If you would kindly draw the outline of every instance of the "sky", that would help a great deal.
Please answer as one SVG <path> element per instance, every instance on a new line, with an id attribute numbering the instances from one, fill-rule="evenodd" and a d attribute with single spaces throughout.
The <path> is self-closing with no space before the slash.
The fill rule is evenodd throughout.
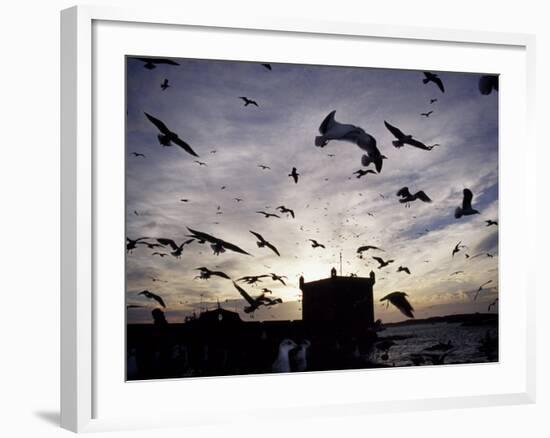
<path id="1" fill-rule="evenodd" d="M 438 72 L 445 86 L 444 94 L 432 83 L 424 84 L 422 71 L 308 65 L 272 64 L 271 72 L 256 62 L 177 59 L 179 66 L 159 65 L 153 70 L 144 69 L 144 62 L 128 57 L 127 62 L 126 181 L 126 237 L 170 238 L 180 243 L 188 239 L 187 226 L 213 235 L 247 250 L 252 256 L 230 252 L 214 255 L 208 244 L 193 242 L 185 247 L 181 258 L 152 256 L 153 251 L 170 252 L 163 248 L 152 250 L 141 244 L 127 256 L 126 303 L 145 307 L 127 309 L 127 323 L 150 322 L 155 303 L 137 293 L 146 289 L 163 297 L 168 322 L 182 322 L 185 316 L 221 305 L 250 321 L 251 315 L 243 313 L 245 303 L 230 281 L 215 276 L 207 280 L 196 279 L 198 266 L 223 271 L 232 278 L 271 273 L 287 276 L 286 286 L 267 278 L 255 287 L 239 283 L 254 297 L 266 286 L 284 303 L 254 312 L 254 320 L 302 319 L 298 276 L 303 275 L 306 282 L 328 277 L 333 266 L 339 270 L 342 253 L 342 275 L 367 276 L 375 270 L 375 317 L 389 323 L 406 319 L 395 307 L 382 305 L 378 299 L 393 291 L 406 292 L 418 318 L 458 313 L 484 312 L 498 294 L 498 226 L 486 226 L 485 220 L 498 220 L 498 94 L 481 95 L 478 89 L 479 74 Z M 336 121 L 359 126 L 376 139 L 379 150 L 387 157 L 379 174 L 369 174 L 359 179 L 352 173 L 360 169 L 363 152 L 353 143 L 332 140 L 323 149 L 313 144 L 322 120 L 334 109 Z M 177 146 L 163 148 L 157 140 L 158 129 L 144 116 L 144 111 L 161 120 L 200 156 L 195 158 Z M 384 120 L 429 145 L 439 143 L 430 152 L 412 147 L 395 148 Z M 409 208 L 399 203 L 396 193 L 402 186 L 425 191 L 433 203 L 413 202 Z M 473 205 L 481 214 L 454 219 L 454 209 L 461 204 L 464 187 L 474 192 Z M 251 229 L 279 248 L 280 257 L 266 248 L 258 248 Z M 384 252 L 369 250 L 359 259 L 356 249 L 363 245 L 378 245 Z M 295 210 L 295 220 L 275 210 L 280 204 Z M 372 256 L 396 260 L 381 270 Z M 245 106 L 238 96 L 248 96 L 260 106 Z M 295 166 L 300 175 L 297 185 L 288 175 Z M 466 246 L 452 258 L 452 250 L 459 241 Z M 476 300 L 472 299 L 480 285 L 491 280 Z M 278 214 L 281 218 L 264 218 L 257 210 Z M 315 239 L 327 248 L 313 248 L 307 239 Z M 171 86 L 163 92 L 160 85 L 166 78 Z M 399 266 L 409 267 L 411 274 L 396 271 Z M 419 113 L 434 110 L 428 119 Z M 135 157 L 132 152 L 142 153 L 146 157 Z M 260 164 L 271 167 L 262 171 Z"/>

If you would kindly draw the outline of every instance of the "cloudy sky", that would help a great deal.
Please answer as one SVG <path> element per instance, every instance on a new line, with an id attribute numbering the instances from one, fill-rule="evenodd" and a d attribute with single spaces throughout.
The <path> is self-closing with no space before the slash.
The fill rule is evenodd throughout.
<path id="1" fill-rule="evenodd" d="M 498 226 L 486 227 L 484 220 L 498 218 L 498 94 L 481 95 L 478 90 L 478 74 L 440 72 L 446 90 L 443 94 L 433 83 L 423 84 L 421 71 L 273 64 L 270 72 L 258 63 L 178 59 L 179 66 L 161 65 L 149 71 L 140 60 L 127 58 L 126 201 L 127 237 L 168 237 L 180 243 L 186 240 L 187 226 L 214 235 L 248 250 L 252 257 L 231 252 L 215 256 L 209 246 L 194 242 L 185 247 L 181 258 L 152 256 L 152 250 L 141 244 L 127 258 L 127 303 L 148 306 L 128 310 L 128 322 L 149 322 L 154 304 L 136 293 L 146 289 L 163 296 L 168 320 L 179 323 L 185 316 L 219 304 L 248 318 L 242 311 L 245 303 L 229 281 L 216 277 L 206 280 L 194 279 L 200 266 L 223 271 L 233 278 L 272 272 L 289 277 L 286 287 L 267 278 L 256 287 L 243 285 L 254 297 L 266 286 L 285 303 L 255 312 L 255 319 L 301 319 L 298 279 L 302 274 L 307 282 L 327 277 L 332 266 L 338 268 L 341 251 L 343 275 L 376 273 L 375 300 L 393 291 L 406 291 L 418 318 L 455 313 L 485 312 L 498 290 Z M 313 145 L 321 121 L 333 109 L 339 122 L 355 124 L 374 136 L 382 153 L 387 156 L 381 173 L 357 179 L 353 173 L 361 168 L 362 151 L 354 144 L 334 140 L 322 149 Z M 194 149 L 207 166 L 201 166 L 180 147 L 162 147 L 157 140 L 158 130 L 144 117 L 144 111 L 160 119 Z M 411 147 L 395 148 L 384 120 L 427 144 L 441 144 L 429 152 Z M 455 219 L 453 213 L 462 200 L 462 190 L 467 187 L 474 192 L 473 204 L 482 214 Z M 413 192 L 424 190 L 434 203 L 413 202 L 408 209 L 397 201 L 396 191 L 405 185 Z M 395 308 L 375 304 L 376 317 L 388 322 L 405 319 Z M 257 231 L 280 250 L 280 258 L 266 248 L 258 248 L 249 230 Z M 385 252 L 366 252 L 361 260 L 356 253 L 358 245 L 379 245 Z M 378 270 L 373 255 L 396 260 L 386 268 Z M 282 204 L 296 211 L 295 220 L 274 210 Z M 260 105 L 244 107 L 238 96 L 248 96 Z M 301 175 L 298 185 L 287 175 L 294 166 Z M 467 247 L 453 257 L 450 253 L 459 240 Z M 491 280 L 476 302 L 472 298 L 480 285 Z M 257 210 L 278 213 L 282 218 L 264 218 Z M 310 238 L 326 245 L 326 249 L 311 247 Z M 411 275 L 395 272 L 400 265 L 409 267 Z M 165 92 L 159 86 L 166 77 L 171 85 Z M 428 119 L 419 113 L 434 110 Z M 132 156 L 132 152 L 145 153 L 145 158 Z M 262 170 L 258 164 L 268 165 L 270 170 Z"/>

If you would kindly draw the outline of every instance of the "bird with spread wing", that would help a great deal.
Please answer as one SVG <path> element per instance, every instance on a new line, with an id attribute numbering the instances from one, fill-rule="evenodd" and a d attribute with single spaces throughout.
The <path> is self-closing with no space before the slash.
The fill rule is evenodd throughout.
<path id="1" fill-rule="evenodd" d="M 168 147 L 172 146 L 172 143 L 176 144 L 188 153 L 196 157 L 200 156 L 191 148 L 191 146 L 187 143 L 179 138 L 178 134 L 171 131 L 162 121 L 147 113 L 144 114 L 150 122 L 157 128 L 160 133 L 157 136 L 159 143 L 163 146 Z"/>
<path id="2" fill-rule="evenodd" d="M 413 310 L 414 311 L 412 306 L 409 302 L 407 298 L 408 295 L 404 292 L 399 291 L 395 291 L 387 295 L 380 299 L 380 302 L 386 301 L 386 309 L 389 305 L 389 303 L 393 304 L 401 313 L 410 318 L 414 318 Z"/>
<path id="3" fill-rule="evenodd" d="M 266 247 L 270 249 L 276 254 L 280 257 L 280 254 L 277 248 L 272 244 L 266 240 L 264 239 L 262 235 L 253 231 L 249 232 L 254 235 L 258 240 L 256 243 L 259 248 Z"/>
<path id="4" fill-rule="evenodd" d="M 223 240 L 212 235 L 199 231 L 187 227 L 187 228 L 191 234 L 187 237 L 191 237 L 195 239 L 200 243 L 209 242 L 213 251 L 215 255 L 218 255 L 227 251 L 227 250 L 235 252 L 246 255 L 252 255 L 236 245 L 229 242 Z"/>

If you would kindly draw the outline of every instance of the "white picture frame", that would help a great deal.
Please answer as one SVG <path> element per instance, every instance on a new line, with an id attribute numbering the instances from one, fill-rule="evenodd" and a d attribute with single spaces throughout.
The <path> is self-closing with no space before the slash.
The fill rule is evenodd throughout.
<path id="1" fill-rule="evenodd" d="M 535 217 L 523 211 L 512 212 L 506 197 L 513 196 L 534 204 L 535 170 L 534 156 L 535 144 L 532 125 L 534 105 L 534 35 L 376 25 L 361 23 L 318 22 L 305 19 L 241 16 L 232 18 L 200 15 L 189 11 L 140 10 L 90 6 L 77 6 L 61 12 L 61 148 L 61 267 L 61 427 L 77 432 L 199 424 L 214 416 L 222 423 L 236 413 L 258 419 L 266 415 L 259 404 L 243 402 L 242 409 L 224 411 L 222 407 L 208 402 L 208 394 L 238 387 L 250 388 L 260 380 L 266 388 L 273 388 L 273 408 L 293 418 L 333 415 L 361 415 L 366 413 L 530 403 L 535 401 L 534 275 L 525 263 L 516 263 L 513 273 L 506 269 L 516 261 L 510 249 L 535 245 Z M 197 31 L 204 35 L 232 30 L 241 38 L 285 38 L 284 45 L 294 38 L 333 38 L 360 44 L 366 41 L 389 45 L 410 44 L 410 55 L 421 50 L 444 50 L 448 44 L 464 52 L 480 50 L 480 54 L 493 53 L 513 70 L 508 77 L 526 80 L 513 88 L 503 80 L 501 96 L 504 108 L 515 107 L 521 116 L 510 122 L 501 134 L 501 181 L 509 181 L 513 165 L 516 185 L 502 185 L 501 232 L 508 251 L 501 264 L 503 286 L 510 284 L 517 294 L 504 295 L 501 305 L 505 312 L 507 296 L 515 310 L 504 314 L 503 330 L 511 335 L 502 337 L 503 358 L 495 369 L 480 364 L 459 368 L 411 370 L 391 370 L 395 379 L 404 381 L 414 373 L 415 380 L 453 378 L 479 373 L 485 376 L 495 375 L 512 362 L 514 366 L 499 377 L 510 382 L 509 387 L 488 386 L 477 391 L 468 388 L 448 394 L 433 389 L 430 396 L 415 396 L 414 391 L 401 396 L 399 390 L 389 391 L 386 398 L 368 398 L 337 390 L 353 379 L 372 379 L 373 374 L 332 373 L 319 375 L 259 376 L 211 379 L 189 379 L 186 391 L 206 394 L 195 399 L 193 414 L 181 415 L 189 409 L 179 406 L 169 412 L 160 407 L 148 407 L 149 416 L 103 408 L 107 386 L 121 373 L 107 376 L 105 354 L 97 354 L 110 343 L 105 341 L 106 321 L 122 330 L 122 312 L 108 312 L 96 294 L 110 274 L 101 268 L 103 262 L 101 238 L 108 232 L 117 237 L 124 225 L 114 220 L 114 229 L 106 231 L 101 215 L 104 189 L 120 170 L 122 153 L 109 168 L 97 150 L 97 138 L 103 138 L 96 125 L 101 124 L 103 99 L 95 93 L 102 76 L 101 58 L 107 36 L 113 45 L 111 57 L 124 52 L 122 32 L 138 32 L 140 27 L 151 32 Z M 170 391 L 170 385 L 182 385 L 176 381 L 122 383 L 130 393 L 108 393 L 113 405 L 122 403 L 118 396 L 132 398 L 142 391 L 157 394 Z M 326 400 L 313 395 L 285 405 L 284 393 L 277 394 L 274 389 L 295 386 L 312 387 L 320 384 L 320 379 L 329 380 Z M 521 158 L 506 150 L 507 141 L 519 138 L 526 153 Z M 152 41 L 146 50 L 158 50 L 157 55 L 182 56 Z M 439 59 L 439 67 L 446 65 L 448 70 L 460 70 L 461 61 L 459 56 L 452 61 Z M 479 57 L 480 72 L 490 70 L 490 59 Z M 514 357 L 506 356 L 507 343 L 519 345 Z M 521 224 L 523 244 L 512 236 Z M 194 55 L 208 48 L 194 42 Z M 118 76 L 110 87 L 119 87 L 125 78 Z M 276 61 L 284 61 L 286 55 L 273 52 Z M 227 51 L 227 60 L 239 56 Z M 254 59 L 254 48 L 245 58 Z M 326 58 L 325 62 L 347 62 Z M 420 64 L 416 68 L 428 68 L 432 65 Z M 508 117 L 510 111 L 503 110 L 502 117 Z M 124 145 L 114 141 L 115 149 Z M 414 66 L 413 58 L 404 61 Z M 121 201 L 116 196 L 108 202 Z M 112 352 L 117 344 L 113 339 Z"/>

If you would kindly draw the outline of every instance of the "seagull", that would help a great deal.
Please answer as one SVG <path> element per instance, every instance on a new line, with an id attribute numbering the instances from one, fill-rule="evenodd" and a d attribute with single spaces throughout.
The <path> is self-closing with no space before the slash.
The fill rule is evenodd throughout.
<path id="1" fill-rule="evenodd" d="M 365 170 L 361 169 L 354 172 L 352 173 L 358 176 L 355 177 L 358 179 L 370 173 L 371 174 L 377 174 L 371 169 L 369 169 Z"/>
<path id="2" fill-rule="evenodd" d="M 147 298 L 149 299 L 153 299 L 159 303 L 163 308 L 166 308 L 166 306 L 162 298 L 158 295 L 151 292 L 147 290 L 145 290 L 140 292 L 139 291 L 138 295 L 143 295 Z"/>
<path id="3" fill-rule="evenodd" d="M 173 143 L 179 146 L 183 149 L 188 153 L 198 158 L 198 155 L 194 151 L 185 141 L 181 140 L 177 134 L 169 130 L 165 124 L 160 120 L 152 116 L 147 113 L 144 113 L 150 122 L 154 124 L 160 132 L 157 137 L 161 145 L 167 147 L 172 146 L 172 142 Z"/>
<path id="4" fill-rule="evenodd" d="M 389 264 L 394 262 L 394 259 L 385 261 L 383 259 L 379 257 L 373 256 L 372 258 L 375 260 L 379 263 L 379 265 L 378 269 L 380 269 L 389 265 Z"/>
<path id="5" fill-rule="evenodd" d="M 432 82 L 437 85 L 440 90 L 444 93 L 445 92 L 443 83 L 442 81 L 437 74 L 432 73 L 428 72 L 424 72 L 425 77 L 422 82 L 425 84 L 429 83 L 427 82 Z"/>
<path id="6" fill-rule="evenodd" d="M 257 245 L 259 248 L 266 247 L 270 249 L 276 254 L 280 257 L 280 254 L 277 248 L 269 242 L 264 239 L 262 235 L 253 231 L 249 231 L 258 239 Z"/>
<path id="7" fill-rule="evenodd" d="M 430 104 L 432 104 L 438 101 L 438 99 L 436 98 L 432 98 L 434 99 L 430 99 Z"/>
<path id="8" fill-rule="evenodd" d="M 252 255 L 235 245 L 225 241 L 209 234 L 199 231 L 187 227 L 187 228 L 191 234 L 189 237 L 193 237 L 203 244 L 206 241 L 210 242 L 215 255 L 219 255 L 227 250 L 235 252 L 246 255 Z"/>
<path id="9" fill-rule="evenodd" d="M 266 297 L 265 294 L 261 294 L 259 297 L 253 298 L 242 288 L 235 282 L 233 281 L 234 286 L 241 295 L 247 302 L 250 305 L 244 308 L 244 313 L 252 313 L 256 310 L 262 305 L 270 306 L 282 303 L 282 300 L 279 298 L 274 298 L 274 299 Z"/>
<path id="10" fill-rule="evenodd" d="M 450 276 L 456 275 L 464 273 L 464 271 L 460 270 L 461 271 L 456 271 L 450 274 Z"/>
<path id="11" fill-rule="evenodd" d="M 452 252 L 452 257 L 454 257 L 454 255 L 460 251 L 460 249 L 467 247 L 465 245 L 461 245 L 461 241 L 459 241 L 455 246 Z"/>
<path id="12" fill-rule="evenodd" d="M 393 140 L 392 143 L 394 147 L 398 148 L 402 147 L 407 144 L 414 147 L 425 150 L 431 150 L 433 147 L 428 146 L 421 142 L 413 138 L 413 136 L 409 134 L 405 134 L 398 128 L 390 124 L 386 121 L 383 121 L 386 127 L 397 140 Z"/>
<path id="13" fill-rule="evenodd" d="M 426 194 L 423 190 L 419 191 L 414 194 L 414 195 L 410 193 L 408 187 L 403 187 L 395 194 L 399 197 L 401 197 L 398 202 L 407 204 L 407 206 L 412 202 L 418 199 L 422 201 L 427 203 L 431 203 L 432 201 Z"/>
<path id="14" fill-rule="evenodd" d="M 420 113 L 420 115 L 425 117 L 427 118 L 431 117 L 430 116 L 433 112 L 433 110 L 431 110 L 427 112 Z"/>
<path id="15" fill-rule="evenodd" d="M 150 255 L 157 255 L 161 257 L 161 258 L 165 258 L 164 257 L 169 255 L 168 253 L 154 252 Z"/>
<path id="16" fill-rule="evenodd" d="M 457 219 L 467 215 L 480 214 L 478 210 L 473 209 L 471 205 L 473 194 L 471 190 L 466 187 L 463 191 L 463 198 L 462 207 L 457 207 L 454 214 Z"/>
<path id="17" fill-rule="evenodd" d="M 407 267 L 399 266 L 397 270 L 397 272 L 405 272 L 410 275 L 411 274 L 409 268 Z"/>
<path id="18" fill-rule="evenodd" d="M 499 77 L 496 75 L 482 75 L 479 79 L 478 86 L 479 90 L 482 95 L 488 95 L 492 93 L 492 91 L 498 92 L 499 82 Z"/>
<path id="19" fill-rule="evenodd" d="M 311 342 L 308 340 L 304 340 L 296 347 L 290 352 L 293 353 L 289 356 L 292 360 L 293 367 L 292 368 L 294 372 L 303 372 L 307 370 L 307 349 L 311 346 Z"/>
<path id="20" fill-rule="evenodd" d="M 498 296 L 494 301 L 489 304 L 488 307 L 487 311 L 489 312 L 490 311 L 492 307 L 496 307 L 496 303 L 497 304 L 499 300 Z"/>
<path id="21" fill-rule="evenodd" d="M 163 91 L 164 91 L 171 86 L 169 84 L 168 82 L 168 79 L 165 78 L 163 82 L 160 86 Z"/>
<path id="22" fill-rule="evenodd" d="M 271 372 L 278 373 L 291 372 L 289 356 L 290 351 L 297 348 L 297 344 L 290 339 L 283 339 L 279 345 L 277 357 L 271 366 Z"/>
<path id="23" fill-rule="evenodd" d="M 488 227 L 493 225 L 498 226 L 498 221 L 494 220 L 485 220 L 487 228 Z"/>
<path id="24" fill-rule="evenodd" d="M 183 251 L 184 246 L 194 241 L 196 239 L 189 239 L 183 242 L 179 245 L 177 245 L 175 241 L 171 239 L 165 238 L 156 238 L 157 242 L 163 245 L 169 245 L 173 250 L 173 252 L 171 252 L 171 255 L 177 258 L 180 258 Z"/>
<path id="25" fill-rule="evenodd" d="M 293 167 L 291 172 L 288 176 L 293 178 L 294 181 L 297 185 L 298 181 L 298 178 L 300 174 L 297 171 L 296 167 Z"/>
<path id="26" fill-rule="evenodd" d="M 281 205 L 276 208 L 276 210 L 278 210 L 282 213 L 286 213 L 290 214 L 292 218 L 295 218 L 295 214 L 293 210 L 289 208 L 284 207 L 286 206 Z"/>
<path id="27" fill-rule="evenodd" d="M 241 198 L 234 198 L 235 201 L 238 202 L 238 203 L 243 201 L 243 199 Z"/>
<path id="28" fill-rule="evenodd" d="M 272 169 L 268 166 L 260 164 L 260 165 L 257 166 L 263 170 L 268 170 Z"/>
<path id="29" fill-rule="evenodd" d="M 286 276 L 281 276 L 274 273 L 270 273 L 271 278 L 273 281 L 277 281 L 281 282 L 285 287 L 286 285 L 284 279 L 288 279 L 287 278 Z"/>
<path id="30" fill-rule="evenodd" d="M 131 153 L 134 157 L 138 158 L 136 157 L 140 157 L 145 158 L 146 157 L 145 154 L 141 153 L 133 152 Z"/>
<path id="31" fill-rule="evenodd" d="M 149 239 L 149 237 L 141 237 L 137 239 L 133 240 L 127 237 L 126 240 L 127 241 L 126 248 L 127 252 L 129 252 L 131 253 L 136 247 L 138 243 L 143 243 L 140 241 L 147 239 Z"/>
<path id="32" fill-rule="evenodd" d="M 262 275 L 252 276 L 245 276 L 237 279 L 237 281 L 242 281 L 246 283 L 247 284 L 254 285 L 257 283 L 261 282 L 261 278 L 265 278 L 270 276 L 266 274 Z"/>
<path id="33" fill-rule="evenodd" d="M 129 309 L 139 308 L 143 308 L 144 307 L 140 305 L 130 304 L 131 305 L 127 305 L 126 308 Z"/>
<path id="34" fill-rule="evenodd" d="M 200 166 L 207 166 L 207 163 L 203 162 L 204 161 L 194 160 L 194 163 L 196 163 Z"/>
<path id="35" fill-rule="evenodd" d="M 195 269 L 200 271 L 200 274 L 194 278 L 197 278 L 205 280 L 206 280 L 212 277 L 213 276 L 217 276 L 226 279 L 231 279 L 228 275 L 221 271 L 212 271 L 205 267 L 200 267 Z"/>
<path id="36" fill-rule="evenodd" d="M 264 212 L 265 211 L 256 211 L 256 213 L 261 214 L 263 214 L 266 219 L 270 217 L 280 218 L 280 216 L 276 214 Z"/>
<path id="37" fill-rule="evenodd" d="M 363 245 L 365 246 L 359 246 L 361 247 L 357 248 L 356 253 L 361 254 L 363 253 L 361 252 L 367 251 L 371 249 L 376 250 L 383 251 L 385 251 L 380 248 L 375 246 L 367 245 Z"/>
<path id="38" fill-rule="evenodd" d="M 366 167 L 373 163 L 378 173 L 381 173 L 383 161 L 386 157 L 381 154 L 376 144 L 376 139 L 361 128 L 350 124 L 343 124 L 336 121 L 335 116 L 336 110 L 334 110 L 326 116 L 319 128 L 320 136 L 315 137 L 315 145 L 318 147 L 325 147 L 330 140 L 340 140 L 355 143 L 358 147 L 366 152 L 366 155 L 362 155 L 361 164 Z"/>
<path id="39" fill-rule="evenodd" d="M 399 309 L 401 313 L 410 318 L 414 318 L 413 310 L 414 311 L 412 306 L 409 302 L 406 297 L 409 296 L 404 292 L 397 291 L 389 294 L 380 299 L 381 302 L 386 300 L 387 307 L 390 303 Z"/>
<path id="40" fill-rule="evenodd" d="M 488 280 L 488 281 L 479 286 L 479 287 L 474 297 L 474 301 L 476 301 L 479 294 L 487 284 L 492 283 L 492 280 Z"/>
<path id="41" fill-rule="evenodd" d="M 272 294 L 273 292 L 273 291 L 267 288 L 262 288 L 262 293 L 266 294 L 267 293 Z"/>
<path id="42" fill-rule="evenodd" d="M 244 105 L 245 107 L 251 104 L 256 106 L 259 107 L 259 106 L 256 101 L 255 101 L 244 96 L 240 96 L 239 98 L 244 101 Z"/>
<path id="43" fill-rule="evenodd" d="M 150 70 L 155 69 L 158 64 L 159 64 L 171 65 L 176 66 L 180 64 L 170 59 L 158 58 L 148 58 L 138 57 L 134 59 L 144 62 L 144 68 L 145 68 Z"/>
<path id="44" fill-rule="evenodd" d="M 272 69 L 271 65 L 267 63 L 264 63 L 260 65 L 262 66 L 268 70 L 271 71 Z"/>
<path id="45" fill-rule="evenodd" d="M 311 243 L 312 241 L 312 248 L 314 248 L 321 247 L 321 248 L 325 249 L 325 245 L 322 244 L 317 242 L 316 240 L 312 239 L 308 239 Z"/>

